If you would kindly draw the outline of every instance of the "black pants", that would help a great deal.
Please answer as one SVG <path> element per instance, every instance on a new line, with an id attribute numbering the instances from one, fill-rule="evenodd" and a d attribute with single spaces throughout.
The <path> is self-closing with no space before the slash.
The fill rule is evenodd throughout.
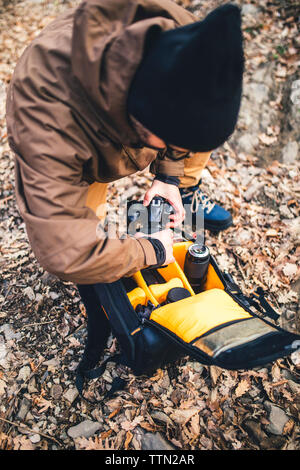
<path id="1" fill-rule="evenodd" d="M 81 362 L 80 367 L 84 369 L 90 369 L 95 367 L 100 358 L 104 348 L 105 348 L 107 340 L 111 330 L 109 322 L 101 306 L 100 300 L 97 294 L 97 290 L 95 285 L 77 285 L 82 301 L 86 309 L 87 317 L 87 340 L 84 354 Z"/>

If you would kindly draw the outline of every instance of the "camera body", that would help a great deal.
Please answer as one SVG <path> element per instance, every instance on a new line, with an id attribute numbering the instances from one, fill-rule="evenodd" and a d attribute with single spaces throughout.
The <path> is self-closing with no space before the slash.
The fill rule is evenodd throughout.
<path id="1" fill-rule="evenodd" d="M 127 234 L 134 235 L 138 230 L 146 234 L 150 234 L 158 232 L 165 229 L 167 224 L 170 220 L 170 215 L 175 213 L 171 204 L 159 196 L 155 196 L 147 207 L 140 201 L 131 201 L 127 206 Z"/>
<path id="2" fill-rule="evenodd" d="M 155 196 L 147 208 L 141 201 L 131 201 L 127 207 L 127 233 L 132 234 L 140 231 L 146 234 L 150 234 L 158 232 L 165 228 L 170 219 L 170 215 L 174 213 L 173 206 L 161 197 Z M 210 254 L 208 248 L 204 245 L 196 242 L 189 246 L 185 259 L 184 266 L 184 272 L 196 294 L 204 289 L 208 268 L 210 260 Z"/>

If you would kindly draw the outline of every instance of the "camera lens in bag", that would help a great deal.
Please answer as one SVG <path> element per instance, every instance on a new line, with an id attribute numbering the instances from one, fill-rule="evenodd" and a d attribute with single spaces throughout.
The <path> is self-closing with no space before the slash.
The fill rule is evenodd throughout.
<path id="1" fill-rule="evenodd" d="M 187 252 L 184 265 L 184 272 L 192 287 L 195 293 L 201 292 L 204 288 L 206 280 L 209 262 L 210 262 L 210 253 L 208 248 L 204 245 L 195 243 L 190 245 Z"/>

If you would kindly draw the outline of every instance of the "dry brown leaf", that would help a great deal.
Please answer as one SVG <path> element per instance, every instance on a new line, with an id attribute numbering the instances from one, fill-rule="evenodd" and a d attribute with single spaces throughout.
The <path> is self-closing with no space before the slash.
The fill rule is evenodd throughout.
<path id="1" fill-rule="evenodd" d="M 43 398 L 37 403 L 38 408 L 39 406 L 40 408 L 38 412 L 39 414 L 43 413 L 49 409 L 49 408 L 53 407 L 53 405 L 50 401 Z"/>
<path id="2" fill-rule="evenodd" d="M 151 425 L 151 424 L 145 421 L 142 421 L 139 425 L 144 429 L 145 429 L 150 432 L 152 432 L 156 431 L 156 427 L 155 425 Z"/>
<path id="3" fill-rule="evenodd" d="M 115 450 L 114 446 L 112 442 L 110 443 L 107 437 L 104 442 L 101 438 L 97 437 L 96 436 L 94 440 L 91 438 L 88 439 L 83 437 L 81 438 L 77 438 L 75 439 L 76 447 L 77 445 L 80 449 L 87 450 Z"/>
<path id="4" fill-rule="evenodd" d="M 108 417 L 109 419 L 112 418 L 120 412 L 121 408 L 122 407 L 119 407 L 112 411 Z"/>
<path id="5" fill-rule="evenodd" d="M 285 276 L 294 276 L 297 272 L 297 266 L 296 264 L 288 263 L 283 267 L 283 272 Z"/>
<path id="6" fill-rule="evenodd" d="M 182 410 L 178 409 L 174 411 L 175 412 L 170 415 L 171 419 L 179 424 L 184 425 L 195 415 L 199 413 L 199 409 L 197 408 L 191 408 L 193 409 L 186 410 Z"/>
<path id="7" fill-rule="evenodd" d="M 262 383 L 265 390 L 270 400 L 273 402 L 275 401 L 274 398 L 273 394 L 274 388 L 270 382 L 263 380 Z"/>
<path id="8" fill-rule="evenodd" d="M 291 418 L 285 425 L 283 431 L 283 435 L 285 435 L 290 434 L 293 428 L 294 428 L 294 424 L 295 424 L 293 420 Z"/>
<path id="9" fill-rule="evenodd" d="M 121 424 L 122 429 L 123 429 L 126 431 L 133 430 L 136 426 L 140 425 L 141 422 L 145 420 L 144 419 L 142 416 L 135 417 L 133 421 L 123 421 Z"/>
<path id="10" fill-rule="evenodd" d="M 30 361 L 29 364 L 32 371 L 35 372 L 37 369 L 36 364 L 35 366 L 34 361 Z"/>
<path id="11" fill-rule="evenodd" d="M 236 389 L 235 388 L 235 393 L 236 397 L 239 397 L 245 394 L 250 388 L 250 384 L 248 380 L 242 379 L 239 383 Z"/>
<path id="12" fill-rule="evenodd" d="M 122 405 L 122 400 L 118 397 L 114 399 L 112 399 L 106 402 L 106 404 L 112 411 L 116 409 L 120 409 Z"/>
<path id="13" fill-rule="evenodd" d="M 281 370 L 277 363 L 275 362 L 272 367 L 272 373 L 273 381 L 276 382 L 280 380 L 281 378 Z"/>
<path id="14" fill-rule="evenodd" d="M 128 450 L 128 447 L 133 437 L 133 434 L 129 431 L 127 431 L 126 435 L 126 439 L 124 445 L 125 450 Z"/>
<path id="15" fill-rule="evenodd" d="M 11 450 L 12 448 L 12 444 L 13 440 L 10 435 L 9 437 L 6 433 L 0 432 L 0 449 L 3 450 Z"/>
<path id="16" fill-rule="evenodd" d="M 169 441 L 177 447 L 181 449 L 182 447 L 182 443 L 178 440 L 174 438 L 173 438 Z"/>
<path id="17" fill-rule="evenodd" d="M 152 397 L 154 398 L 150 398 L 149 403 L 150 403 L 155 407 L 161 407 L 162 405 L 162 404 L 161 400 L 156 399 L 158 398 Z"/>
<path id="18" fill-rule="evenodd" d="M 210 372 L 212 380 L 214 384 L 215 386 L 216 384 L 218 379 L 221 374 L 222 374 L 223 370 L 222 368 L 215 366 L 211 366 L 210 368 Z"/>
<path id="19" fill-rule="evenodd" d="M 187 399 L 189 400 L 182 401 L 180 404 L 179 408 L 182 409 L 189 409 L 195 404 L 193 399 Z"/>
<path id="20" fill-rule="evenodd" d="M 157 381 L 161 379 L 162 379 L 164 374 L 162 369 L 158 369 L 156 375 L 150 378 L 151 381 L 154 382 L 152 381 Z"/>
<path id="21" fill-rule="evenodd" d="M 278 236 L 278 234 L 277 230 L 273 229 L 268 229 L 266 232 L 266 237 L 274 237 Z"/>
<path id="22" fill-rule="evenodd" d="M 282 394 L 284 398 L 286 398 L 291 404 L 295 399 L 295 395 L 294 393 L 290 393 L 286 388 L 283 388 L 281 391 Z"/>
<path id="23" fill-rule="evenodd" d="M 101 433 L 100 436 L 102 440 L 106 439 L 107 438 L 112 434 L 113 430 L 112 429 L 108 429 L 110 430 Z"/>
<path id="24" fill-rule="evenodd" d="M 25 436 L 19 436 L 21 435 L 17 436 L 13 439 L 14 445 L 14 449 L 17 450 L 35 450 L 35 448 L 31 441 Z"/>
<path id="25" fill-rule="evenodd" d="M 191 418 L 189 425 L 190 423 L 190 429 L 191 433 L 195 435 L 195 436 L 199 436 L 200 432 L 200 417 L 198 413 Z"/>
<path id="26" fill-rule="evenodd" d="M 185 446 L 187 446 L 195 437 L 189 430 L 186 426 L 182 426 L 181 433 L 181 437 Z"/>
<path id="27" fill-rule="evenodd" d="M 268 136 L 267 134 L 261 133 L 263 134 L 259 134 L 259 140 L 264 144 L 268 146 L 275 143 L 277 141 L 277 137 L 275 136 Z"/>

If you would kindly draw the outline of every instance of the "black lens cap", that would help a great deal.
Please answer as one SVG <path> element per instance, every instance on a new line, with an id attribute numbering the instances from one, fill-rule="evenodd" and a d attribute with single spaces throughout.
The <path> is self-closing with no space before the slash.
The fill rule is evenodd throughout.
<path id="1" fill-rule="evenodd" d="M 166 299 L 167 303 L 172 303 L 183 299 L 191 296 L 191 293 L 186 289 L 182 287 L 176 287 L 169 290 Z"/>

